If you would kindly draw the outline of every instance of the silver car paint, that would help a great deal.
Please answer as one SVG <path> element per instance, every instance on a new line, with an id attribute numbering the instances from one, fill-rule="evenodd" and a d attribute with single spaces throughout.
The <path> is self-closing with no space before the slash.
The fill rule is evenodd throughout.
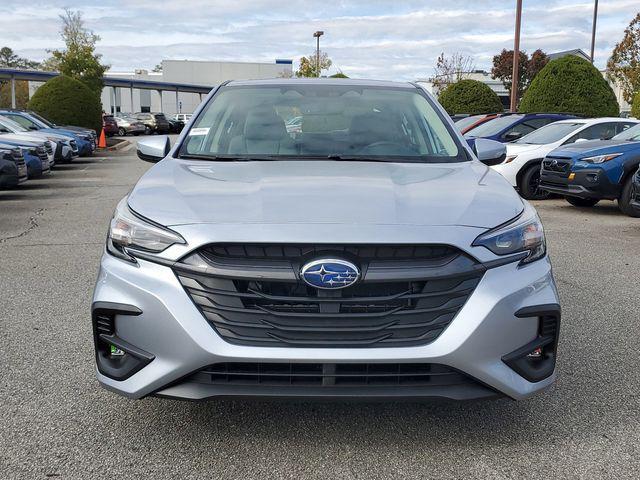
<path id="1" fill-rule="evenodd" d="M 524 205 L 507 182 L 478 161 L 461 164 L 419 165 L 321 162 L 293 162 L 213 164 L 167 158 L 152 168 L 137 185 L 128 200 L 132 209 L 159 223 L 169 225 L 186 239 L 187 245 L 173 245 L 158 256 L 175 261 L 203 244 L 218 242 L 316 242 L 330 233 L 331 243 L 444 243 L 454 245 L 485 263 L 499 258 L 484 247 L 471 247 L 473 240 L 484 231 L 515 217 Z M 136 304 L 144 313 L 138 317 L 116 317 L 116 328 L 125 339 L 157 356 L 153 362 L 125 381 L 115 381 L 97 372 L 98 380 L 107 388 L 136 399 L 154 392 L 197 399 L 207 394 L 194 386 L 182 385 L 157 390 L 191 372 L 217 361 L 354 361 L 373 362 L 422 361 L 443 363 L 459 369 L 514 398 L 523 400 L 554 383 L 555 374 L 536 384 L 526 381 L 503 363 L 500 357 L 530 341 L 537 335 L 537 318 L 516 318 L 513 312 L 526 306 L 559 303 L 548 257 L 523 267 L 513 263 L 489 270 L 459 313 L 440 337 L 428 345 L 416 347 L 359 349 L 275 348 L 236 346 L 223 341 L 203 318 L 169 267 L 142 260 L 135 266 L 104 253 L 93 300 Z M 319 186 L 312 181 L 315 174 L 332 187 L 352 187 L 359 192 L 342 209 L 334 202 L 332 216 L 305 196 L 318 198 Z M 167 157 L 171 158 L 190 129 L 185 128 Z M 367 195 L 374 197 L 369 205 L 359 205 L 355 197 Z M 474 155 L 460 134 L 452 127 L 463 148 Z M 194 115 L 194 120 L 213 94 L 213 90 Z M 434 207 L 427 202 L 438 202 L 440 210 Z M 306 170 L 292 163 L 305 163 Z M 302 179 L 305 185 L 291 183 Z M 247 208 L 250 202 L 258 211 Z M 281 173 L 287 180 L 277 178 Z"/>

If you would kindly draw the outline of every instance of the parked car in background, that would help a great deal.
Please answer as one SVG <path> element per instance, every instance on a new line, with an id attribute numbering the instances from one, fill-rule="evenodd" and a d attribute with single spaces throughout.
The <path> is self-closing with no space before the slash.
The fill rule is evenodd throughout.
<path id="1" fill-rule="evenodd" d="M 170 133 L 180 133 L 184 127 L 185 126 L 185 122 L 181 120 L 178 120 L 172 117 L 167 119 L 170 125 Z"/>
<path id="2" fill-rule="evenodd" d="M 12 188 L 27 180 L 28 177 L 26 164 L 22 154 L 18 147 L 0 146 L 0 188 Z"/>
<path id="3" fill-rule="evenodd" d="M 102 116 L 102 127 L 104 131 L 106 136 L 111 136 L 115 135 L 119 133 L 119 129 L 117 121 L 115 117 L 107 114 Z"/>
<path id="4" fill-rule="evenodd" d="M 29 131 L 20 125 L 5 117 L 0 114 L 0 138 L 7 140 L 14 140 L 18 142 L 22 140 L 33 142 L 42 142 L 48 157 L 49 167 L 55 166 L 55 152 L 59 144 L 64 144 L 70 137 L 50 133 L 45 133 L 38 131 Z"/>
<path id="5" fill-rule="evenodd" d="M 499 116 L 499 114 L 488 114 L 474 115 L 462 118 L 454 122 L 456 126 L 463 135 L 477 126 L 483 123 L 493 119 Z"/>
<path id="6" fill-rule="evenodd" d="M 79 134 L 81 139 L 88 141 L 93 141 L 94 147 L 97 146 L 97 133 L 95 130 L 84 127 L 73 126 L 69 125 L 57 125 L 45 118 L 39 114 L 33 111 L 28 110 L 24 112 L 30 115 L 30 117 L 35 119 L 39 121 L 50 128 L 57 129 L 61 129 L 73 132 Z"/>
<path id="7" fill-rule="evenodd" d="M 50 166 L 48 157 L 43 143 L 38 141 L 14 140 L 7 139 L 0 135 L 0 148 L 7 149 L 19 148 L 26 164 L 28 177 L 30 179 L 35 178 L 39 178 L 50 173 Z"/>
<path id="8" fill-rule="evenodd" d="M 124 116 L 120 117 L 114 117 L 117 124 L 117 134 L 120 136 L 125 136 L 129 134 L 136 136 L 145 133 L 145 125 L 133 117 Z"/>
<path id="9" fill-rule="evenodd" d="M 49 127 L 43 122 L 26 112 L 13 110 L 0 110 L 0 115 L 7 117 L 27 129 L 33 131 L 38 131 L 47 134 L 61 135 L 68 140 L 59 145 L 55 153 L 56 161 L 70 161 L 75 157 L 79 155 L 90 155 L 96 149 L 90 134 L 86 133 L 81 134 L 61 128 L 53 128 Z M 71 151 L 70 155 L 66 153 L 65 145 L 68 145 Z"/>
<path id="10" fill-rule="evenodd" d="M 525 114 L 503 113 L 478 124 L 472 128 L 468 128 L 464 136 L 472 142 L 476 138 L 485 138 L 505 143 L 514 141 L 544 126 L 557 121 L 576 117 L 572 115 L 545 113 Z"/>
<path id="11" fill-rule="evenodd" d="M 549 197 L 550 191 L 539 189 L 541 165 L 544 157 L 560 146 L 572 144 L 581 141 L 599 139 L 611 139 L 617 134 L 638 123 L 638 121 L 616 117 L 604 118 L 591 119 L 577 119 L 563 120 L 544 126 L 514 142 L 506 144 L 507 152 L 504 162 L 492 167 L 503 175 L 520 193 L 525 199 L 543 199 Z"/>
<path id="12" fill-rule="evenodd" d="M 146 113 L 141 112 L 133 115 L 139 121 L 145 125 L 145 134 L 160 133 L 170 133 L 170 125 L 163 113 L 152 112 Z"/>
<path id="13" fill-rule="evenodd" d="M 621 211 L 629 216 L 640 217 L 640 210 L 632 204 L 634 197 L 634 175 L 640 165 L 640 124 L 615 136 L 610 140 L 600 140 L 577 142 L 555 149 L 544 158 L 541 171 L 540 189 L 563 195 L 570 204 L 581 207 L 590 207 L 602 200 L 617 200 Z"/>
<path id="14" fill-rule="evenodd" d="M 188 123 L 192 116 L 192 114 L 186 113 L 178 113 L 173 116 L 174 119 L 177 120 L 184 122 L 186 124 Z"/>

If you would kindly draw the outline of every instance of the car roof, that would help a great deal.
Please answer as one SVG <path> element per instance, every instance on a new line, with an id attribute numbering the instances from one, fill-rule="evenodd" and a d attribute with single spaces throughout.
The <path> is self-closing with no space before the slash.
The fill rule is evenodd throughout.
<path id="1" fill-rule="evenodd" d="M 630 119 L 619 117 L 600 117 L 598 118 L 579 118 L 567 119 L 561 120 L 554 123 L 582 123 L 590 125 L 595 124 L 611 122 L 622 122 L 626 123 L 630 122 L 637 123 L 639 122 L 632 119 Z"/>
<path id="2" fill-rule="evenodd" d="M 377 87 L 399 88 L 414 89 L 419 88 L 415 85 L 408 82 L 399 82 L 379 80 L 355 79 L 333 78 L 292 78 L 290 79 L 276 78 L 274 79 L 246 80 L 231 80 L 225 85 L 236 86 L 270 86 L 293 85 L 323 85 L 346 86 Z"/>

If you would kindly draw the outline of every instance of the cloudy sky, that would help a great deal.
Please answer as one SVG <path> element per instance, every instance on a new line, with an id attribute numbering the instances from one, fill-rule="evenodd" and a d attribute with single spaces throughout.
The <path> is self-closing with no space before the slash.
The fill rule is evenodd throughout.
<path id="1" fill-rule="evenodd" d="M 473 56 L 477 68 L 489 68 L 492 56 L 503 48 L 512 48 L 515 0 L 398 0 L 392 1 L 358 0 L 311 1 L 295 0 L 126 0 L 1 0 L 3 8 L 0 17 L 0 46 L 9 46 L 21 55 L 37 60 L 44 59 L 47 49 L 61 47 L 58 16 L 64 7 L 81 10 L 89 27 L 102 37 L 98 49 L 113 71 L 125 71 L 137 68 L 151 68 L 163 59 L 258 61 L 272 62 L 276 58 L 297 59 L 312 52 L 315 46 L 312 34 L 315 30 L 325 30 L 320 46 L 333 60 L 332 72 L 340 70 L 350 76 L 357 77 L 409 80 L 430 76 L 438 53 L 463 52 Z M 593 0 L 524 0 L 522 48 L 530 52 L 540 47 L 547 52 L 576 48 L 589 52 Z M 640 9 L 640 0 L 600 0 L 595 64 L 602 66 L 615 43 L 621 38 L 624 29 Z"/>

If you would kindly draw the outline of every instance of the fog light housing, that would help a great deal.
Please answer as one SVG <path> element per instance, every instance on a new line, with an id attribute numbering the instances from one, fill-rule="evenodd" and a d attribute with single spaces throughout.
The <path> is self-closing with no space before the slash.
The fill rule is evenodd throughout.
<path id="1" fill-rule="evenodd" d="M 529 382 L 538 382 L 552 375 L 555 369 L 556 353 L 561 315 L 560 306 L 556 304 L 550 304 L 523 308 L 514 314 L 519 318 L 527 318 L 531 317 L 538 322 L 538 331 L 535 339 L 518 349 L 502 357 L 504 363 Z"/>
<path id="2" fill-rule="evenodd" d="M 115 323 L 116 316 L 133 317 L 141 315 L 142 311 L 135 306 L 108 302 L 95 302 L 92 306 L 92 320 L 94 335 L 94 342 L 97 368 L 100 373 L 112 379 L 120 381 L 125 380 L 140 370 L 152 361 L 155 357 L 151 354 L 127 342 L 118 336 Z"/>

